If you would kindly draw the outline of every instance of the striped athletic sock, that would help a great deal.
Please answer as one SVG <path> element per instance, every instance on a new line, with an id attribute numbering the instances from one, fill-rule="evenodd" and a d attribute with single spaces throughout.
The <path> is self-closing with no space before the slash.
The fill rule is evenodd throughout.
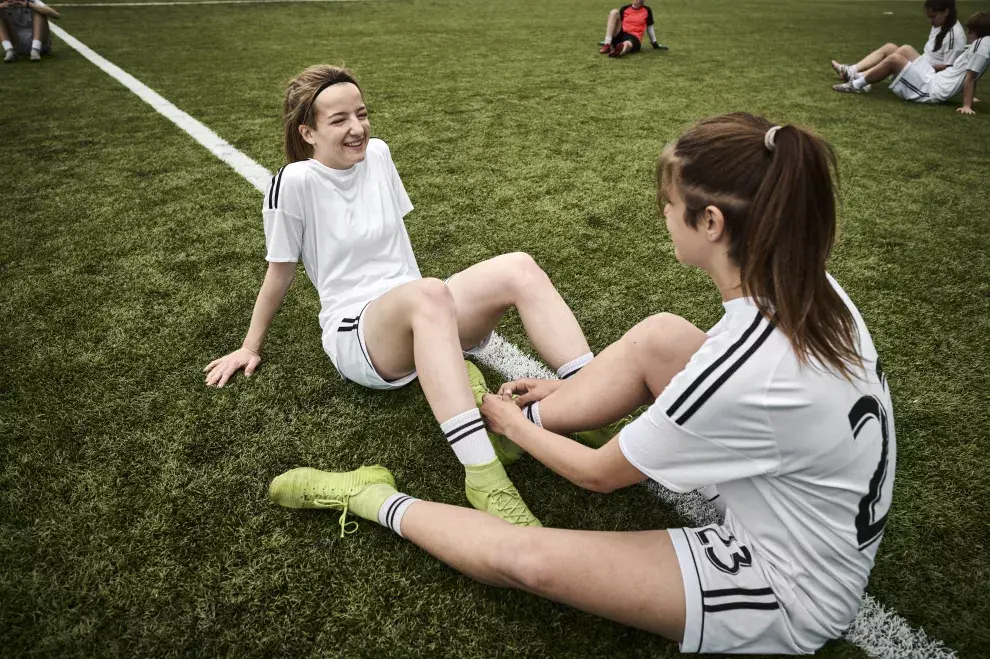
<path id="1" fill-rule="evenodd" d="M 402 537 L 404 537 L 401 531 L 401 521 L 406 511 L 412 503 L 419 501 L 418 499 L 402 493 L 396 493 L 389 497 L 382 505 L 378 513 L 378 521 L 381 525 L 391 529 Z"/>
<path id="2" fill-rule="evenodd" d="M 475 465 L 484 464 L 496 459 L 495 453 L 487 434 L 480 412 L 479 408 L 472 408 L 442 423 L 441 427 L 447 440 L 460 462 L 464 465 Z"/>
<path id="3" fill-rule="evenodd" d="M 539 412 L 539 400 L 523 407 L 524 416 L 531 422 L 541 428 L 543 427 Z"/>
<path id="4" fill-rule="evenodd" d="M 589 352 L 569 362 L 557 369 L 557 374 L 560 379 L 566 379 L 571 377 L 579 371 L 584 366 L 592 361 L 594 357 L 593 353 Z"/>

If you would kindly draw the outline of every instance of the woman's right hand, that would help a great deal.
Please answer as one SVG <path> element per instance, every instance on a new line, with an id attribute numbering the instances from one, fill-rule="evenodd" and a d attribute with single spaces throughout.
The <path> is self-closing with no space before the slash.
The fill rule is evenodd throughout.
<path id="1" fill-rule="evenodd" d="M 564 380 L 546 380 L 531 378 L 517 380 L 503 384 L 498 391 L 498 395 L 510 394 L 518 397 L 513 400 L 520 407 L 544 399 L 564 384 Z"/>
<path id="2" fill-rule="evenodd" d="M 261 356 L 257 353 L 246 348 L 242 348 L 213 361 L 204 368 L 206 375 L 206 385 L 222 388 L 235 373 L 243 368 L 245 377 L 251 377 L 261 361 Z"/>

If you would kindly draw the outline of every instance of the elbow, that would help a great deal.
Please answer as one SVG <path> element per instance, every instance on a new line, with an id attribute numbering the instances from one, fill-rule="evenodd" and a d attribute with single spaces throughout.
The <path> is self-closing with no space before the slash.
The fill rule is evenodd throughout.
<path id="1" fill-rule="evenodd" d="M 578 484 L 585 489 L 596 493 L 605 494 L 609 494 L 618 489 L 615 485 L 602 478 L 597 476 L 589 475 Z"/>

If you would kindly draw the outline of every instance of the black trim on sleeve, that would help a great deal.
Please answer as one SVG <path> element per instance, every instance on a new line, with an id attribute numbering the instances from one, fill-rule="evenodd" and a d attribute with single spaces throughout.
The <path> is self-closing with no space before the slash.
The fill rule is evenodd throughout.
<path id="1" fill-rule="evenodd" d="M 282 178 L 286 165 L 281 168 L 278 173 L 277 180 L 274 189 L 274 201 L 272 207 L 274 209 L 278 208 L 279 195 Z"/>
<path id="2" fill-rule="evenodd" d="M 757 312 L 756 317 L 753 322 L 746 330 L 738 341 L 730 346 L 726 352 L 717 360 L 712 364 L 691 384 L 671 406 L 666 413 L 671 418 L 677 410 L 686 400 L 704 381 L 709 376 L 728 359 L 729 359 L 736 350 L 748 340 L 759 324 L 762 318 L 761 314 Z"/>
<path id="3" fill-rule="evenodd" d="M 766 340 L 775 329 L 773 324 L 768 323 L 767 327 L 748 350 L 719 377 L 695 402 L 681 417 L 676 420 L 677 425 L 682 425 L 691 418 L 698 409 L 745 363 Z"/>
<path id="4" fill-rule="evenodd" d="M 652 10 L 650 7 L 644 5 L 644 6 L 647 10 L 647 26 L 653 26 L 654 24 L 654 20 Z"/>

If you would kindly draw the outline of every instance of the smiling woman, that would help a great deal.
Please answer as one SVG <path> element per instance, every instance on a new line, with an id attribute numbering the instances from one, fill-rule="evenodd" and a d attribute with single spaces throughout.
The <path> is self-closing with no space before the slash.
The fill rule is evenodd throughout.
<path id="1" fill-rule="evenodd" d="M 299 259 L 319 294 L 323 348 L 343 379 L 374 389 L 397 389 L 419 378 L 438 424 L 466 472 L 466 494 L 473 506 L 518 525 L 539 526 L 499 462 L 511 459 L 500 446 L 494 447 L 485 430 L 462 356 L 484 348 L 498 322 L 510 307 L 516 307 L 539 353 L 564 377 L 591 359 L 589 347 L 575 318 L 546 275 L 527 254 L 506 254 L 476 265 L 444 281 L 422 277 L 402 218 L 413 209 L 385 142 L 370 138 L 370 123 L 362 92 L 354 76 L 344 68 L 321 65 L 306 69 L 288 84 L 284 109 L 284 146 L 288 163 L 272 179 L 265 192 L 263 215 L 269 265 L 242 348 L 208 364 L 206 385 L 221 387 L 241 368 L 250 377 L 260 363 L 263 339 L 293 280 Z M 303 468 L 278 479 L 271 492 L 274 500 L 305 508 L 295 497 L 310 471 Z M 485 388 L 479 370 L 470 371 L 480 391 Z M 401 501 L 393 512 L 401 516 Z"/>

